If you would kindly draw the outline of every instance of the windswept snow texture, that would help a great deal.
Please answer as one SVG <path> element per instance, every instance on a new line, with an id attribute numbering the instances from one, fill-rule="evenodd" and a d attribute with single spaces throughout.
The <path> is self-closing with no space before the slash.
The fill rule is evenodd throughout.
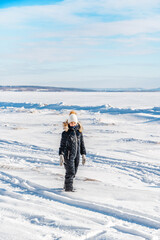
<path id="1" fill-rule="evenodd" d="M 160 240 L 160 93 L 76 93 L 70 92 L 66 93 L 8 92 L 0 92 L 0 215 L 0 240 L 52 240 L 56 239 L 69 240 L 155 240 Z M 62 122 L 66 120 L 71 109 L 77 110 L 79 121 L 84 125 L 84 136 L 87 152 L 87 161 L 85 166 L 80 165 L 74 183 L 77 192 L 69 193 L 63 191 L 64 168 L 59 166 L 59 159 L 58 152 L 62 129 Z"/>

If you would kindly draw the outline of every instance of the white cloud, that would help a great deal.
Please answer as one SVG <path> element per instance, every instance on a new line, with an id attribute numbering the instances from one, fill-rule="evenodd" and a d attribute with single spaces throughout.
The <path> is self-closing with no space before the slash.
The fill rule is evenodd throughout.
<path id="1" fill-rule="evenodd" d="M 40 20 L 45 21 L 56 21 L 61 23 L 76 24 L 81 22 L 84 20 L 80 17 L 79 17 L 74 14 L 74 10 L 77 11 L 73 7 L 74 4 L 67 4 L 63 3 L 61 4 L 55 5 L 37 6 L 13 7 L 5 9 L 0 9 L 0 25 L 6 25 L 14 27 L 14 24 L 19 24 L 30 23 L 30 21 Z"/>
<path id="2" fill-rule="evenodd" d="M 158 5 L 160 2 L 160 0 L 106 0 L 108 1 L 104 0 L 100 1 L 102 0 L 98 1 L 105 6 L 106 5 L 108 5 L 111 9 L 111 7 L 114 8 L 129 8 L 127 7 L 131 8 L 136 7 L 136 8 L 138 7 L 142 7 L 144 9 L 152 7 L 158 6 Z"/>
<path id="3" fill-rule="evenodd" d="M 144 19 L 120 21 L 116 22 L 102 23 L 88 24 L 81 29 L 76 31 L 74 31 L 73 36 L 86 36 L 90 37 L 107 36 L 124 35 L 128 36 L 133 35 L 145 33 L 155 33 L 160 31 L 160 16 L 157 16 L 153 18 Z"/>
<path id="4" fill-rule="evenodd" d="M 125 9 L 129 9 L 128 13 L 130 16 L 132 11 L 137 12 L 141 11 L 142 13 L 146 10 L 148 14 L 154 13 L 156 7 L 159 8 L 160 0 L 67 0 L 60 3 L 54 5 L 36 6 L 14 7 L 4 9 L 0 9 L 0 24 L 6 24 L 4 25 L 11 24 L 12 26 L 16 23 L 22 23 L 37 20 L 35 19 L 40 19 L 57 21 L 65 23 L 75 24 L 82 23 L 89 21 L 90 23 L 90 16 L 87 17 L 87 13 L 108 14 L 118 14 L 122 15 L 127 13 Z M 82 13 L 86 13 L 85 17 L 80 16 L 76 15 Z M 147 11 L 149 9 L 150 13 Z M 134 17 L 136 18 L 136 14 Z"/>
<path id="5" fill-rule="evenodd" d="M 86 80 L 93 77 L 94 73 L 97 80 L 99 75 L 103 70 L 105 77 L 108 73 L 104 65 L 100 71 L 97 67 L 89 68 L 87 67 L 84 72 L 80 68 L 77 70 L 74 65 L 68 69 L 64 66 L 68 62 L 76 64 L 79 66 L 83 63 L 88 66 L 93 64 L 97 66 L 104 62 L 110 61 L 110 57 L 113 57 L 113 66 L 111 72 L 114 68 L 114 59 L 119 58 L 135 56 L 149 56 L 156 52 L 157 48 L 149 45 L 143 46 L 144 43 L 156 43 L 160 39 L 154 34 L 160 32 L 160 15 L 156 10 L 159 6 L 160 0 L 67 0 L 58 4 L 46 6 L 18 7 L 14 7 L 0 10 L 0 36 L 1 42 L 0 55 L 3 60 L 1 75 L 5 74 L 9 77 L 13 75 L 13 79 L 21 79 L 22 76 L 27 79 L 29 74 L 32 80 L 38 75 L 37 79 L 51 79 L 54 72 L 56 78 L 62 80 L 65 76 L 62 71 L 68 71 L 66 78 L 71 79 L 85 77 Z M 116 21 L 112 15 L 121 16 L 125 16 L 120 20 Z M 78 71 L 78 75 L 71 73 Z M 104 19 L 106 15 L 108 20 Z"/>
<path id="6" fill-rule="evenodd" d="M 152 12 L 152 8 L 156 6 L 160 3 L 160 0 L 111 0 L 84 0 L 79 0 L 75 1 L 71 0 L 68 0 L 55 5 L 43 6 L 20 7 L 16 7 L 5 9 L 0 9 L 0 26 L 3 25 L 13 29 L 21 27 L 22 28 L 32 27 L 33 23 L 35 30 L 43 27 L 37 21 L 53 24 L 61 23 L 61 29 L 54 29 L 54 26 L 48 33 L 48 29 L 42 28 L 42 34 L 38 34 L 42 37 L 46 35 L 53 37 L 69 37 L 67 36 L 76 37 L 96 37 L 120 35 L 132 35 L 144 33 L 152 33 L 160 31 L 160 15 L 149 16 Z M 77 13 L 90 12 L 96 13 L 101 12 L 108 14 L 117 9 L 122 9 L 122 14 L 124 8 L 129 8 L 127 7 L 132 7 L 135 11 L 139 11 L 138 7 L 139 8 L 147 9 L 148 8 L 151 10 L 148 17 L 143 15 L 137 19 L 136 14 L 134 19 L 120 21 L 108 22 L 103 21 L 103 19 L 97 21 L 97 18 L 92 18 L 86 15 L 82 17 L 78 16 L 77 17 Z M 121 14 L 121 11 L 118 13 Z"/>

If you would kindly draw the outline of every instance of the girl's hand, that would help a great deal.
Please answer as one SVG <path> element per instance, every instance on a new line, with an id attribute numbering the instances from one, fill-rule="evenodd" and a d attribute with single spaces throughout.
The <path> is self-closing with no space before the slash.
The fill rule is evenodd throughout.
<path id="1" fill-rule="evenodd" d="M 64 157 L 61 153 L 60 158 L 60 165 L 61 167 L 64 163 Z"/>
<path id="2" fill-rule="evenodd" d="M 86 157 L 84 153 L 82 156 L 82 164 L 83 166 L 86 162 Z"/>

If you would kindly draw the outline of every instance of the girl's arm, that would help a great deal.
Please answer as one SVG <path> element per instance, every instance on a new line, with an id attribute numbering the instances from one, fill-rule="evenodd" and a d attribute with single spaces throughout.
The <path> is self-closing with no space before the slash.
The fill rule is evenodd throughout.
<path id="1" fill-rule="evenodd" d="M 64 155 L 66 144 L 67 136 L 65 131 L 63 132 L 62 133 L 60 145 L 59 151 L 59 155 Z"/>
<path id="2" fill-rule="evenodd" d="M 83 137 L 83 134 L 81 132 L 81 139 L 80 152 L 82 156 L 83 154 L 86 155 L 86 151 Z"/>

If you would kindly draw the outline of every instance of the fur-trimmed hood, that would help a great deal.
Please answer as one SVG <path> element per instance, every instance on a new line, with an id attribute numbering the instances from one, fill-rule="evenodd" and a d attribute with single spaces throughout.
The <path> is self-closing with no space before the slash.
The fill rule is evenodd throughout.
<path id="1" fill-rule="evenodd" d="M 65 132 L 66 130 L 66 133 L 69 129 L 69 124 L 67 119 L 64 123 L 63 121 L 63 128 Z M 80 122 L 76 123 L 79 125 L 79 132 L 82 132 L 83 131 L 83 127 L 81 123 Z"/>

